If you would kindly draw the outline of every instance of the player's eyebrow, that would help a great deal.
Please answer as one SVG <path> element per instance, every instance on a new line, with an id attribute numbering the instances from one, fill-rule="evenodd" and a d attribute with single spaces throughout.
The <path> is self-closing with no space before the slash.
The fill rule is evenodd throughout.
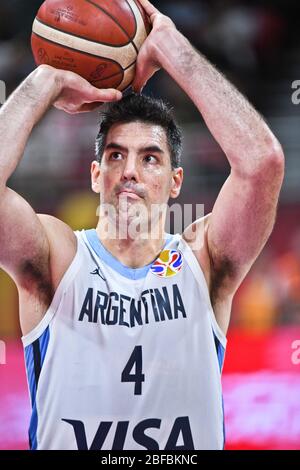
<path id="1" fill-rule="evenodd" d="M 163 154 L 164 152 L 159 146 L 155 145 L 152 145 L 144 147 L 138 150 L 141 152 L 153 152 Z"/>
<path id="2" fill-rule="evenodd" d="M 155 145 L 149 145 L 151 146 L 142 147 L 138 149 L 138 153 L 151 152 L 153 152 L 163 154 L 164 152 L 159 146 Z M 105 150 L 106 150 L 114 149 L 123 151 L 127 151 L 129 150 L 125 147 L 119 144 L 112 142 L 108 144 L 107 144 L 105 148 Z"/>

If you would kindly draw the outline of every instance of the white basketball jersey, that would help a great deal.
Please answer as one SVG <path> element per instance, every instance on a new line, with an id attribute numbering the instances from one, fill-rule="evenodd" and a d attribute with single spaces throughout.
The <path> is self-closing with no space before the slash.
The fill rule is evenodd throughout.
<path id="1" fill-rule="evenodd" d="M 167 235 L 165 247 L 156 261 L 142 268 L 134 269 L 124 266 L 105 249 L 94 230 L 76 232 L 78 243 L 77 251 L 57 290 L 46 314 L 38 326 L 23 339 L 28 380 L 32 406 L 32 415 L 29 431 L 31 449 L 154 450 L 223 449 L 224 437 L 221 374 L 226 340 L 216 322 L 203 272 L 190 248 L 180 235 Z"/>

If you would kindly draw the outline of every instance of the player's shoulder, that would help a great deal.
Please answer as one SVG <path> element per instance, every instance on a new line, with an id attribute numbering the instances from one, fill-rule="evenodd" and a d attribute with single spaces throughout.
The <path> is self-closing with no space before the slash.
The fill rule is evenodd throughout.
<path id="1" fill-rule="evenodd" d="M 198 249 L 203 246 L 207 232 L 211 216 L 211 213 L 210 213 L 196 220 L 188 226 L 185 229 L 182 234 L 182 238 L 191 246 L 192 250 L 194 245 Z"/>
<path id="2" fill-rule="evenodd" d="M 56 217 L 46 214 L 37 214 L 37 218 L 38 217 L 42 225 L 48 236 L 49 241 L 52 241 L 52 238 L 57 239 L 64 242 L 72 244 L 76 247 L 76 237 L 71 227 L 67 224 L 61 220 Z"/>
<path id="3" fill-rule="evenodd" d="M 205 278 L 205 279 L 209 289 L 210 287 L 211 264 L 209 254 L 207 236 L 207 232 L 209 225 L 211 214 L 207 214 L 207 215 L 196 220 L 186 228 L 182 234 L 183 240 L 188 244 L 199 264 L 201 268 Z"/>

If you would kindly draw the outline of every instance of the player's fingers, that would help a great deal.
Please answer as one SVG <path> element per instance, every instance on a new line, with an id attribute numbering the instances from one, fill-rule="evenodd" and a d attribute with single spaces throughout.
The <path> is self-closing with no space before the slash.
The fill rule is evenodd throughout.
<path id="1" fill-rule="evenodd" d="M 143 89 L 147 82 L 147 81 L 135 78 L 134 82 L 132 84 L 132 89 L 133 89 L 135 93 L 141 93 Z"/>
<path id="2" fill-rule="evenodd" d="M 89 103 L 85 103 L 79 106 L 74 104 L 68 103 L 62 103 L 56 102 L 58 103 L 54 103 L 54 107 L 69 114 L 73 114 L 84 113 L 92 111 L 100 107 L 102 103 L 98 102 Z"/>
<path id="3" fill-rule="evenodd" d="M 141 5 L 145 11 L 148 15 L 149 17 L 154 14 L 157 13 L 159 13 L 159 10 L 151 3 L 147 0 L 138 0 L 138 1 Z"/>
<path id="4" fill-rule="evenodd" d="M 149 80 L 160 68 L 161 67 L 156 66 L 152 63 L 148 61 L 142 59 L 137 59 L 136 71 L 134 80 L 132 84 L 132 88 L 136 93 L 140 93 Z"/>
<path id="5" fill-rule="evenodd" d="M 93 87 L 90 87 L 90 88 L 85 96 L 87 102 L 106 102 L 117 101 L 121 99 L 122 99 L 122 93 L 118 90 L 112 88 L 108 89 L 97 89 Z"/>
<path id="6" fill-rule="evenodd" d="M 135 93 L 141 93 L 143 87 L 145 86 L 146 82 L 145 72 L 142 67 L 139 63 L 139 61 L 138 60 L 136 67 L 135 77 L 132 84 L 132 89 L 133 89 Z"/>
<path id="7" fill-rule="evenodd" d="M 135 92 L 137 93 L 141 93 L 143 89 L 151 77 L 155 74 L 156 70 L 152 70 L 154 69 L 150 70 L 146 73 L 141 74 L 135 77 L 133 84 L 132 82 L 132 87 Z"/>

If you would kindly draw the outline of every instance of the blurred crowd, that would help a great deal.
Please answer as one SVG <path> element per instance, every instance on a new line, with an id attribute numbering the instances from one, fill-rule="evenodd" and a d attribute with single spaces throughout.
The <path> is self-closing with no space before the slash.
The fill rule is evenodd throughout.
<path id="1" fill-rule="evenodd" d="M 236 296 L 233 307 L 233 324 L 254 333 L 264 333 L 275 326 L 286 325 L 300 325 L 300 238 L 299 207 L 289 207 L 286 213 L 282 210 L 278 219 L 276 228 L 270 240 L 243 283 Z M 298 219 L 292 231 L 284 232 L 290 219 L 293 222 L 298 215 Z"/>
<path id="2" fill-rule="evenodd" d="M 300 140 L 298 132 L 300 121 L 300 108 L 291 103 L 292 82 L 300 78 L 300 43 L 298 29 L 299 2 L 278 0 L 273 2 L 230 0 L 152 0 L 155 5 L 172 18 L 182 33 L 186 35 L 194 45 L 225 73 L 230 80 L 242 91 L 265 117 L 283 145 L 286 157 L 286 178 L 281 197 L 277 222 L 274 233 L 237 295 L 233 307 L 233 324 L 258 333 L 280 324 L 293 323 L 300 324 Z M 30 202 L 36 211 L 50 213 L 63 219 L 75 229 L 95 226 L 98 200 L 89 188 L 89 170 L 94 152 L 94 140 L 97 130 L 97 112 L 82 116 L 70 116 L 52 109 L 33 132 L 22 162 L 9 184 Z M 180 199 L 181 203 L 205 204 L 205 212 L 209 212 L 229 170 L 227 160 L 209 133 L 198 111 L 173 81 L 164 72 L 159 72 L 146 87 L 145 92 L 165 98 L 173 105 L 177 117 L 184 129 L 185 142 L 184 155 L 185 183 Z M 31 24 L 42 0 L 0 0 L 0 80 L 4 80 L 9 94 L 35 66 L 30 47 Z M 0 273 L 0 336 L 15 334 L 18 328 L 17 318 L 10 313 L 17 311 L 16 291 L 5 273 Z"/>

